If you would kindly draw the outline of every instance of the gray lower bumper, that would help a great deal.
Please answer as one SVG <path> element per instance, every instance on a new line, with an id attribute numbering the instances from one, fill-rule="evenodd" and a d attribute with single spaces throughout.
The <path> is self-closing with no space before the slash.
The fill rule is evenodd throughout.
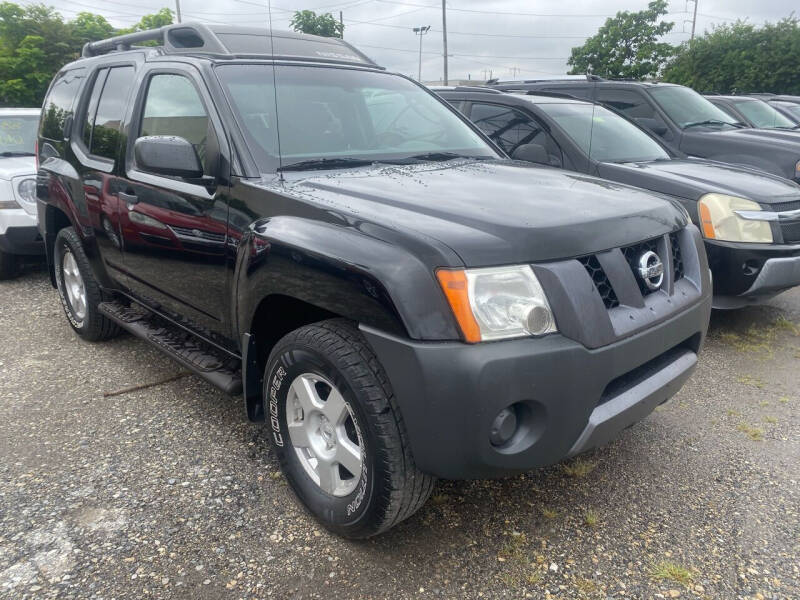
<path id="1" fill-rule="evenodd" d="M 675 394 L 690 376 L 697 365 L 697 353 L 686 351 L 672 362 L 640 383 L 594 409 L 589 418 L 589 422 L 569 452 L 569 457 L 596 447 L 601 446 L 611 441 L 624 429 L 640 421 L 668 398 Z"/>
<path id="2" fill-rule="evenodd" d="M 772 258 L 767 260 L 761 270 L 753 284 L 742 296 L 747 296 L 773 294 L 795 286 L 800 285 L 800 256 L 780 258 Z"/>

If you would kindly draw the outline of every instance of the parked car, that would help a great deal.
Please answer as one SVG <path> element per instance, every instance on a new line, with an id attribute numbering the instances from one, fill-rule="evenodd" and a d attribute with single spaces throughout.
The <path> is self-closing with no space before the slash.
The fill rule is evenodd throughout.
<path id="1" fill-rule="evenodd" d="M 749 165 L 794 181 L 800 181 L 800 137 L 795 132 L 778 130 L 759 130 L 746 127 L 690 88 L 672 84 L 631 81 L 605 80 L 593 76 L 580 80 L 542 80 L 519 82 L 500 82 L 492 87 L 500 90 L 547 91 L 565 94 L 602 103 L 618 111 L 659 137 L 662 143 L 675 152 L 735 164 Z"/>
<path id="2" fill-rule="evenodd" d="M 40 109 L 0 108 L 0 280 L 12 278 L 18 274 L 21 264 L 27 257 L 43 255 L 44 247 L 37 228 L 36 213 L 35 180 L 36 170 L 34 149 Z"/>
<path id="3" fill-rule="evenodd" d="M 798 129 L 796 123 L 784 115 L 771 104 L 759 98 L 740 96 L 709 95 L 705 97 L 713 104 L 738 121 L 750 127 L 762 129 L 778 129 L 791 130 Z"/>
<path id="4" fill-rule="evenodd" d="M 441 96 L 463 112 L 492 140 L 514 158 L 585 173 L 669 195 L 682 203 L 703 233 L 714 285 L 714 307 L 735 308 L 765 300 L 791 287 L 800 285 L 800 185 L 759 170 L 700 159 L 691 159 L 672 151 L 654 136 L 619 114 L 600 105 L 543 92 L 504 93 L 484 88 L 434 88 Z"/>
<path id="5" fill-rule="evenodd" d="M 796 125 L 800 125 L 800 96 L 779 96 L 772 98 L 770 97 L 762 98 L 782 114 L 791 120 Z"/>
<path id="6" fill-rule="evenodd" d="M 62 68 L 48 89 L 40 135 L 39 211 L 52 277 L 71 327 L 85 340 L 102 340 L 126 328 L 229 394 L 242 393 L 248 418 L 265 422 L 286 480 L 311 513 L 333 532 L 360 538 L 382 532 L 415 512 L 430 495 L 435 479 L 492 477 L 528 470 L 603 444 L 673 395 L 692 374 L 712 309 L 710 275 L 701 236 L 679 204 L 660 195 L 591 177 L 511 161 L 458 112 L 414 80 L 383 70 L 343 40 L 250 28 L 183 24 L 87 44 L 82 58 Z M 156 228 L 146 217 L 204 239 L 225 230 L 226 244 L 208 244 L 201 259 L 180 240 L 166 251 L 126 243 L 125 219 Z M 150 206 L 176 196 L 194 208 L 154 211 Z M 107 209 L 118 214 L 108 220 L 122 243 L 117 245 L 97 216 Z M 130 47 L 154 39 L 161 47 Z M 118 199 L 95 208 L 103 195 Z"/>

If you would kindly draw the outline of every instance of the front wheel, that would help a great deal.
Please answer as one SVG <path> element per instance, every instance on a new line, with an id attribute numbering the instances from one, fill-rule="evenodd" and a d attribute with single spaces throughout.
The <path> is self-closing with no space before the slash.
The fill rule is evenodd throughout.
<path id="1" fill-rule="evenodd" d="M 264 400 L 269 416 L 272 443 L 286 478 L 301 501 L 326 528 L 346 537 L 363 538 L 383 532 L 416 512 L 427 501 L 436 479 L 422 473 L 415 466 L 402 419 L 384 371 L 356 327 L 344 320 L 330 320 L 300 328 L 281 339 L 272 350 L 265 372 Z"/>

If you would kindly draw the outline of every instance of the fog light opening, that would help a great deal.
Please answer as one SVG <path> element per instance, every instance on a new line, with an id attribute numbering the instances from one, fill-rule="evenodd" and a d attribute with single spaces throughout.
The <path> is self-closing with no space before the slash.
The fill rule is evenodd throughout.
<path id="1" fill-rule="evenodd" d="M 493 422 L 490 431 L 490 441 L 493 446 L 498 447 L 506 445 L 514 436 L 518 428 L 518 418 L 516 405 L 512 405 L 503 409 L 498 413 Z"/>

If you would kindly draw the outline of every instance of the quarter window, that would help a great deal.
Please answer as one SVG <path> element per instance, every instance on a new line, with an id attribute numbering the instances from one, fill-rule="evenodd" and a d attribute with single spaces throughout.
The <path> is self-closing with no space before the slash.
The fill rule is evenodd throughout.
<path id="1" fill-rule="evenodd" d="M 43 110 L 41 136 L 54 141 L 62 141 L 64 137 L 64 128 L 66 120 L 72 113 L 72 107 L 74 99 L 79 91 L 84 72 L 84 68 L 61 72 L 57 77 L 45 101 Z"/>
<path id="2" fill-rule="evenodd" d="M 597 93 L 597 100 L 621 112 L 631 119 L 643 118 L 652 119 L 656 116 L 654 109 L 650 106 L 642 96 L 634 92 L 618 90 L 611 90 L 599 89 Z"/>
<path id="3" fill-rule="evenodd" d="M 197 90 L 187 77 L 174 74 L 157 74 L 152 77 L 149 84 L 141 124 L 139 137 L 148 136 L 177 136 L 183 138 L 192 143 L 205 168 L 207 154 L 209 130 L 209 118 Z"/>

